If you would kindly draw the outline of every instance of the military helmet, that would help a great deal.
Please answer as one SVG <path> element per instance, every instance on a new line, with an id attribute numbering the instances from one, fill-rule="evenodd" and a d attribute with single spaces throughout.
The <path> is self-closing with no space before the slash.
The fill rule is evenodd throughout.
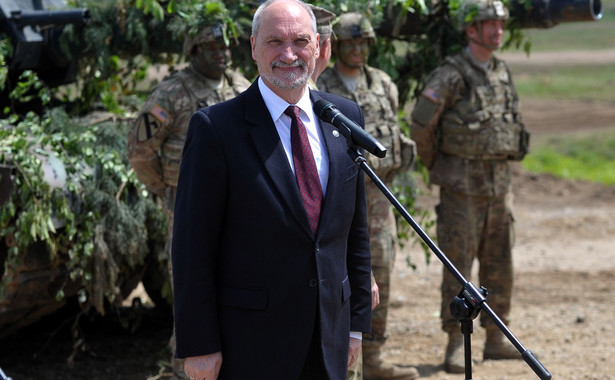
<path id="1" fill-rule="evenodd" d="M 190 56 L 192 51 L 194 47 L 200 44 L 208 42 L 213 42 L 217 40 L 224 40 L 226 45 L 228 46 L 228 40 L 225 29 L 226 25 L 220 22 L 217 22 L 203 28 L 195 35 L 190 35 L 188 34 L 185 36 L 183 49 L 185 56 Z"/>
<path id="2" fill-rule="evenodd" d="M 343 40 L 361 38 L 369 39 L 370 44 L 376 43 L 376 36 L 373 28 L 369 20 L 363 15 L 359 13 L 354 12 L 342 14 L 334 24 L 333 31 L 337 40 Z"/>
<path id="3" fill-rule="evenodd" d="M 509 12 L 503 1 L 499 0 L 467 0 L 461 2 L 460 8 L 452 12 L 453 20 L 454 20 L 459 31 L 462 32 L 468 27 L 474 23 L 486 20 L 507 20 L 509 17 Z"/>
<path id="4" fill-rule="evenodd" d="M 233 27 L 229 13 L 222 0 L 201 0 L 197 2 L 179 2 L 176 17 L 171 18 L 168 28 L 176 39 L 183 42 L 183 51 L 186 56 L 190 56 L 194 47 L 199 44 L 221 40 L 228 46 L 237 38 L 236 31 Z"/>

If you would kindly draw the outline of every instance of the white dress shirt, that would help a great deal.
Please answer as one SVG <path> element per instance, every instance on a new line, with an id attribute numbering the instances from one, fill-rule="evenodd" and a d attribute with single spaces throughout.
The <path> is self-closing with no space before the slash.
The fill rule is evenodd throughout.
<path id="1" fill-rule="evenodd" d="M 307 88 L 305 92 L 299 101 L 295 105 L 301 109 L 300 116 L 302 122 L 304 123 L 318 172 L 324 197 L 327 187 L 329 171 L 329 159 L 320 127 L 319 122 L 314 112 Z M 281 98 L 266 86 L 261 77 L 258 77 L 258 83 L 259 89 L 264 100 L 266 106 L 274 122 L 288 159 L 290 166 L 294 174 L 294 165 L 292 157 L 291 139 L 290 134 L 291 122 L 291 118 L 284 113 L 290 104 Z M 350 337 L 358 339 L 362 339 L 362 332 L 350 331 Z"/>
<path id="2" fill-rule="evenodd" d="M 309 95 L 309 91 L 306 90 L 300 100 L 295 105 L 301 109 L 300 118 L 305 126 L 311 148 L 319 175 L 320 182 L 324 196 L 326 193 L 329 171 L 329 159 L 322 134 L 318 119 L 316 118 Z M 269 112 L 274 122 L 288 159 L 290 166 L 294 173 L 294 165 L 292 157 L 291 139 L 290 134 L 291 122 L 291 118 L 284 113 L 290 104 L 281 98 L 270 89 L 267 86 L 259 76 L 258 81 L 259 89 Z"/>

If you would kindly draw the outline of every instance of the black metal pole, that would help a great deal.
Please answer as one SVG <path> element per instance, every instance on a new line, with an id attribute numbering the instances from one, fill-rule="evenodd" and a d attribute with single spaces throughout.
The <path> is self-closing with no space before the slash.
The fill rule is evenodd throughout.
<path id="1" fill-rule="evenodd" d="M 458 297 L 464 299 L 470 309 L 475 310 L 477 315 L 480 310 L 485 311 L 498 327 L 517 349 L 525 361 L 532 369 L 540 379 L 545 380 L 551 379 L 552 375 L 538 360 L 531 351 L 527 350 L 490 307 L 486 301 L 486 291 L 478 288 L 464 277 L 443 252 L 420 226 L 369 166 L 358 147 L 348 140 L 348 153 L 353 161 L 363 170 L 382 192 L 396 209 L 404 218 L 449 271 L 455 276 L 462 286 L 462 289 Z M 470 371 L 469 375 L 471 376 L 471 358 L 466 358 L 466 375 L 468 370 L 468 359 L 470 364 Z"/>

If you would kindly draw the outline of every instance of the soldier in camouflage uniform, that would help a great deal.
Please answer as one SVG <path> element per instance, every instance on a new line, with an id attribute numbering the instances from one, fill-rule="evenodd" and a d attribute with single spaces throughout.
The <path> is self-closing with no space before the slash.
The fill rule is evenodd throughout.
<path id="1" fill-rule="evenodd" d="M 399 171 L 409 170 L 413 162 L 414 154 L 414 143 L 402 133 L 397 121 L 398 103 L 398 90 L 390 77 L 382 71 L 366 64 L 370 46 L 375 43 L 375 33 L 368 19 L 357 13 L 342 14 L 334 27 L 335 39 L 332 46 L 336 61 L 334 66 L 326 69 L 319 77 L 317 83 L 319 90 L 341 95 L 354 101 L 360 105 L 364 113 L 366 130 L 387 147 L 387 157 L 380 159 L 366 152 L 366 158 L 369 165 L 388 186 Z M 378 379 L 415 379 L 419 375 L 415 368 L 398 366 L 383 358 L 381 350 L 387 338 L 386 328 L 389 303 L 389 285 L 397 248 L 397 229 L 392 207 L 389 201 L 373 182 L 368 179 L 366 188 L 372 260 L 372 269 L 380 294 L 380 304 L 374 310 L 372 316 L 372 333 L 363 335 L 363 370 L 365 378 Z M 354 374 L 354 378 L 361 378 L 359 374 Z"/>
<path id="2" fill-rule="evenodd" d="M 190 118 L 198 109 L 231 99 L 249 87 L 250 82 L 238 72 L 228 69 L 231 61 L 229 43 L 226 34 L 226 24 L 213 20 L 203 20 L 203 26 L 196 35 L 185 33 L 184 52 L 190 63 L 185 69 L 174 73 L 155 87 L 150 93 L 136 123 L 131 130 L 128 139 L 127 154 L 131 165 L 137 176 L 150 192 L 158 196 L 168 216 L 169 226 L 169 234 L 165 250 L 170 284 L 172 284 L 171 257 L 171 240 L 173 228 L 173 215 L 179 167 Z M 174 363 L 175 370 L 181 370 L 181 363 Z M 174 355 L 175 346 L 173 337 L 170 344 Z"/>
<path id="3" fill-rule="evenodd" d="M 465 32 L 468 44 L 462 51 L 447 58 L 429 77 L 413 111 L 411 131 L 420 157 L 430 172 L 430 182 L 440 186 L 440 204 L 436 207 L 438 242 L 443 251 L 466 278 L 470 278 L 473 260 L 478 259 L 480 283 L 488 289 L 488 303 L 505 323 L 509 322 L 513 278 L 512 249 L 514 237 L 513 223 L 510 160 L 521 160 L 527 151 L 529 137 L 518 113 L 518 96 L 506 64 L 492 54 L 501 44 L 505 21 L 508 17 L 508 12 L 503 3 L 497 0 L 467 0 L 456 15 L 460 32 Z M 449 305 L 461 289 L 461 285 L 445 267 L 443 273 L 441 314 L 443 330 L 448 333 L 448 343 L 445 356 L 445 370 L 454 373 L 464 373 L 463 337 L 458 323 L 450 314 Z M 486 313 L 481 313 L 481 325 L 486 328 L 487 337 L 484 349 L 484 359 L 499 359 L 520 358 L 519 354 Z"/>
<path id="4" fill-rule="evenodd" d="M 321 7 L 316 6 L 309 4 L 315 16 L 317 24 L 317 31 L 320 36 L 319 42 L 320 48 L 320 52 L 319 56 L 316 60 L 316 65 L 314 71 L 311 76 L 308 84 L 311 89 L 317 90 L 316 83 L 318 77 L 328 65 L 331 57 L 331 40 L 333 31 L 332 28 L 332 22 L 335 18 L 335 13 Z"/>

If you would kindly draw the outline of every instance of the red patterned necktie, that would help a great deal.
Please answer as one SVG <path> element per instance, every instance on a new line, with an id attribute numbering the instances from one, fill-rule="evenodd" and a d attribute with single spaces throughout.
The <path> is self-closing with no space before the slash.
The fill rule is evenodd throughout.
<path id="1" fill-rule="evenodd" d="M 305 126 L 300 118 L 300 107 L 290 105 L 284 112 L 291 118 L 291 146 L 296 178 L 298 185 L 313 233 L 317 231 L 323 194 L 318 173 L 312 151 L 309 142 Z"/>

